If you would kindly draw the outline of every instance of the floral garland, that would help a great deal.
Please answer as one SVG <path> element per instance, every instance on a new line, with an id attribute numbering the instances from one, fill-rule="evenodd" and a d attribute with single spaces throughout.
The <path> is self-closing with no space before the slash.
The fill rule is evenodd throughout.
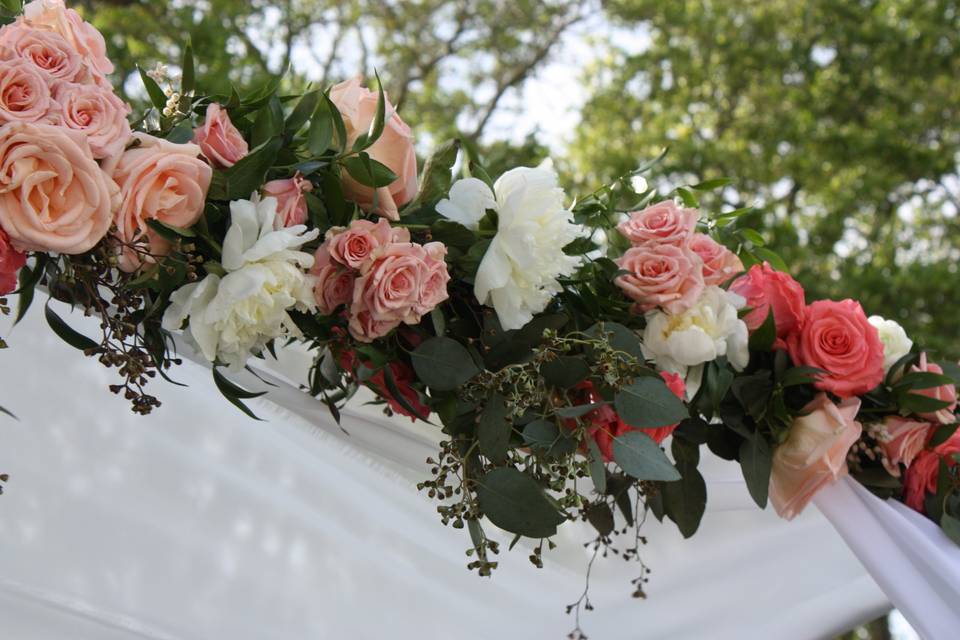
<path id="1" fill-rule="evenodd" d="M 361 386 L 371 389 L 389 412 L 437 423 L 447 437 L 420 488 L 436 501 L 442 523 L 470 531 L 469 568 L 489 576 L 500 546 L 485 533 L 492 526 L 536 541 L 531 561 L 542 566 L 542 548 L 566 521 L 585 520 L 595 527 L 594 554 L 614 549 L 618 534 L 633 530 L 620 554 L 641 561 L 634 595 L 643 596 L 647 570 L 640 558 L 639 526 L 647 514 L 673 521 L 685 537 L 694 534 L 706 507 L 706 486 L 697 468 L 701 446 L 740 465 L 752 499 L 789 519 L 801 512 L 818 490 L 848 473 L 877 495 L 903 500 L 960 543 L 960 438 L 956 432 L 959 367 L 918 352 L 897 322 L 867 315 L 855 300 L 811 302 L 759 234 L 741 223 L 745 209 L 704 216 L 695 193 L 725 186 L 723 179 L 659 193 L 641 177 L 656 161 L 570 205 L 551 167 L 515 168 L 492 181 L 472 151 L 454 142 L 441 146 L 419 174 L 413 136 L 381 90 L 371 92 L 357 79 L 297 96 L 279 96 L 278 81 L 248 94 L 205 95 L 195 86 L 194 59 L 187 44 L 178 79 L 161 67 L 141 76 L 153 107 L 130 125 L 130 111 L 106 80 L 112 69 L 101 34 L 60 0 L 33 0 L 0 31 L 0 292 L 19 296 L 18 322 L 30 306 L 37 286 L 101 319 L 101 335 L 93 339 L 72 329 L 48 304 L 45 317 L 57 335 L 119 373 L 111 390 L 129 400 L 135 412 L 148 413 L 161 404 L 145 387 L 177 363 L 170 333 L 181 332 L 211 364 L 216 385 L 233 404 L 253 416 L 243 401 L 258 395 L 231 382 L 228 376 L 288 339 L 301 341 L 317 354 L 306 392 L 323 399 L 335 416 Z M 569 609 L 591 608 L 585 595 Z"/>

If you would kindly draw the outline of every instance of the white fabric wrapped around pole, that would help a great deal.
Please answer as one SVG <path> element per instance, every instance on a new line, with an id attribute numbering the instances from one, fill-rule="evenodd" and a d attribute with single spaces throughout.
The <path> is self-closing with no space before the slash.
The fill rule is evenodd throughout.
<path id="1" fill-rule="evenodd" d="M 170 373 L 189 388 L 154 382 L 163 406 L 146 418 L 131 414 L 126 402 L 105 390 L 116 375 L 63 343 L 44 325 L 40 298 L 26 319 L 7 335 L 1 403 L 19 415 L 21 421 L 0 420 L 0 471 L 12 474 L 5 495 L 0 496 L 0 625 L 5 637 L 35 640 L 265 638 L 563 639 L 574 623 L 562 610 L 581 593 L 588 556 L 581 544 L 592 537 L 588 524 L 562 526 L 556 551 L 544 551 L 545 568 L 539 571 L 528 563 L 529 548 L 507 552 L 507 534 L 493 579 L 481 579 L 466 570 L 467 534 L 441 525 L 434 507 L 414 484 L 430 476 L 425 458 L 436 453 L 437 428 L 385 417 L 358 397 L 345 413 L 341 432 L 321 404 L 291 387 L 269 388 L 270 394 L 249 404 L 266 422 L 254 422 L 232 407 L 214 388 L 208 369 L 188 363 Z M 748 496 L 737 466 L 704 453 L 701 469 L 708 483 L 708 510 L 697 536 L 684 541 L 673 525 L 646 521 L 643 559 L 653 570 L 646 600 L 631 599 L 631 581 L 640 568 L 617 557 L 597 560 L 591 580 L 591 599 L 597 608 L 582 618 L 591 639 L 808 639 L 831 637 L 887 610 L 887 600 L 826 520 L 812 507 L 794 522 L 781 521 L 771 510 L 759 511 Z M 95 336 L 96 323 L 57 305 L 56 310 L 78 330 Z M 290 375 L 305 363 L 282 363 Z"/>

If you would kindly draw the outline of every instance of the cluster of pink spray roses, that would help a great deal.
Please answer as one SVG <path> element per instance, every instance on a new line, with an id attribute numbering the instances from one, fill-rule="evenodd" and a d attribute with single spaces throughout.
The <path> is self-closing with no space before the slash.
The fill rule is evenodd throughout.
<path id="1" fill-rule="evenodd" d="M 445 260 L 446 248 L 440 241 L 421 245 L 411 242 L 407 229 L 391 227 L 386 220 L 381 219 L 376 223 L 357 219 L 347 228 L 335 228 L 328 231 L 323 245 L 317 250 L 312 273 L 316 276 L 315 293 L 319 312 L 328 316 L 345 304 L 351 336 L 364 343 L 385 335 L 403 323 L 410 325 L 418 324 L 423 316 L 448 297 L 447 284 L 450 278 Z"/>

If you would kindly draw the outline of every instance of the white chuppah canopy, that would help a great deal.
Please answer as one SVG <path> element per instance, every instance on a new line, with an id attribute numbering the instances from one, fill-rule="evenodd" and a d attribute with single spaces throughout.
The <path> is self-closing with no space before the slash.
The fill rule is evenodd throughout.
<path id="1" fill-rule="evenodd" d="M 39 299 L 27 318 L 8 335 L 12 347 L 4 353 L 0 402 L 21 419 L 0 421 L 0 470 L 12 476 L 0 501 L 0 625 L 6 637 L 21 639 L 115 639 L 394 638 L 441 639 L 562 638 L 574 625 L 562 608 L 580 595 L 588 556 L 581 543 L 591 538 L 588 524 L 562 526 L 558 550 L 545 553 L 545 569 L 535 570 L 523 549 L 503 550 L 493 579 L 479 578 L 466 571 L 468 536 L 440 524 L 431 502 L 416 492 L 415 483 L 429 476 L 424 459 L 435 452 L 436 432 L 429 426 L 385 418 L 378 409 L 356 403 L 344 414 L 344 435 L 322 407 L 294 389 L 276 389 L 273 395 L 287 410 L 261 399 L 250 404 L 268 423 L 249 420 L 218 395 L 206 369 L 187 363 L 173 374 L 189 388 L 153 383 L 164 405 L 147 419 L 131 414 L 125 402 L 106 391 L 115 374 L 60 342 L 45 326 Z M 825 518 L 813 507 L 789 524 L 752 504 L 736 466 L 706 455 L 700 467 L 708 483 L 708 510 L 696 537 L 685 542 L 673 526 L 647 521 L 644 560 L 653 568 L 647 601 L 632 599 L 630 582 L 639 567 L 612 556 L 595 564 L 590 591 L 596 610 L 584 615 L 584 628 L 593 639 L 808 639 L 829 637 L 883 612 L 890 604 Z M 96 325 L 73 314 L 69 321 L 92 336 Z"/>

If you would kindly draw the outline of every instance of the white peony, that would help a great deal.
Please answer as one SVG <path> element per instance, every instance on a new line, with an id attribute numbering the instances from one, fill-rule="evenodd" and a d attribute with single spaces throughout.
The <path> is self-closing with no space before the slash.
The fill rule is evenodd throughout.
<path id="1" fill-rule="evenodd" d="M 893 364 L 898 360 L 909 353 L 913 345 L 913 341 L 908 337 L 903 327 L 895 321 L 885 319 L 880 316 L 875 315 L 868 318 L 869 323 L 877 329 L 884 348 L 884 370 L 888 371 Z"/>
<path id="2" fill-rule="evenodd" d="M 646 357 L 653 360 L 660 369 L 680 374 L 686 377 L 688 396 L 692 398 L 700 386 L 704 364 L 724 355 L 735 370 L 742 370 L 747 366 L 749 359 L 747 326 L 738 316 L 738 310 L 744 303 L 742 298 L 715 286 L 706 288 L 695 305 L 684 313 L 672 314 L 657 310 L 647 313 L 647 323 L 643 336 L 643 349 Z"/>
<path id="3" fill-rule="evenodd" d="M 226 276 L 210 274 L 200 282 L 185 285 L 172 294 L 162 324 L 166 330 L 179 330 L 189 317 L 187 334 L 208 360 L 222 362 L 234 370 L 242 368 L 250 355 L 261 351 L 270 340 L 282 336 L 299 336 L 300 332 L 287 312 L 292 308 L 311 312 L 315 307 L 312 277 L 305 273 L 313 263 L 313 256 L 297 249 L 319 235 L 318 229 L 307 232 L 304 225 L 274 229 L 278 201 L 272 197 L 261 200 L 255 195 L 253 200 L 231 201 L 231 224 L 224 239 L 222 263 Z"/>
<path id="4" fill-rule="evenodd" d="M 503 329 L 519 329 L 546 307 L 561 288 L 557 281 L 558 277 L 571 274 L 580 263 L 580 258 L 564 254 L 562 248 L 582 234 L 581 228 L 573 223 L 572 211 L 564 207 L 564 192 L 558 185 L 557 175 L 552 169 L 519 167 L 505 173 L 495 182 L 493 191 L 483 182 L 474 178 L 461 179 L 452 185 L 448 199 L 441 200 L 436 207 L 439 214 L 475 230 L 488 208 L 498 213 L 498 229 L 481 262 L 475 279 L 474 292 L 479 302 L 494 307 Z"/>

